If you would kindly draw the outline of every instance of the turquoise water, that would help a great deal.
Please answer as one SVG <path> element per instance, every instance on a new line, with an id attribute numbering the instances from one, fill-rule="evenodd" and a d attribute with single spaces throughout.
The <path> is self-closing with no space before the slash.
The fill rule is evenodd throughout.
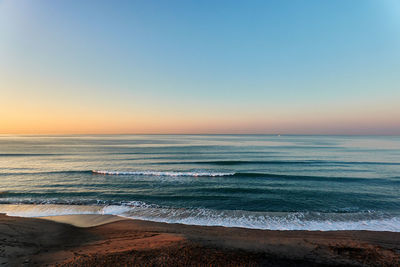
<path id="1" fill-rule="evenodd" d="M 148 135 L 22 136 L 1 135 L 0 140 L 0 211 L 11 215 L 32 216 L 89 213 L 104 213 L 157 221 L 204 225 L 235 226 L 264 229 L 290 229 L 323 230 L 356 229 L 400 231 L 400 137 L 382 136 L 283 136 L 261 135 Z"/>

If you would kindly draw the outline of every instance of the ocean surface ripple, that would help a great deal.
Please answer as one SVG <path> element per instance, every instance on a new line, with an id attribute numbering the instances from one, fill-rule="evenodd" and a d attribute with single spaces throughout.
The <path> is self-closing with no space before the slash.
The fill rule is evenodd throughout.
<path id="1" fill-rule="evenodd" d="M 282 230 L 355 230 L 400 231 L 400 137 L 392 136 L 284 136 L 262 135 L 120 135 L 46 136 L 17 136 L 5 135 L 0 137 L 0 211 L 11 215 L 32 217 L 71 214 L 113 214 L 128 217 L 162 222 Z"/>

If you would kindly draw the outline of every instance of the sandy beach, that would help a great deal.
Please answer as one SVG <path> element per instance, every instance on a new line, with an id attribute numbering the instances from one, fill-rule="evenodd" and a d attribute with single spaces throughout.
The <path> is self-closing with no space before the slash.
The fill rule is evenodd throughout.
<path id="1" fill-rule="evenodd" d="M 40 218 L 28 218 L 0 215 L 0 266 L 400 266 L 400 233 L 364 231 L 274 231 L 237 228 L 196 226 L 177 224 L 170 224 L 128 219 L 109 215 L 77 215 Z"/>

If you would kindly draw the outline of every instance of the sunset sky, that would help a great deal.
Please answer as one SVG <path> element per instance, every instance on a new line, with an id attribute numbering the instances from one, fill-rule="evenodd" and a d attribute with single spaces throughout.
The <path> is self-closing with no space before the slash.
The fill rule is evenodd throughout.
<path id="1" fill-rule="evenodd" d="M 126 1 L 26 1 L 0 0 L 0 134 L 136 133 L 237 133 L 300 134 L 400 134 L 400 0 L 313 1 Z"/>

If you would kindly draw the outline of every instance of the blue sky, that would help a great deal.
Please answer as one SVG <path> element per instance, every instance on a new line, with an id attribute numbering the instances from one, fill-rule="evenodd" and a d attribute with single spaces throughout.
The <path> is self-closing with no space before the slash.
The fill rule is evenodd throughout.
<path id="1" fill-rule="evenodd" d="M 400 2 L 392 0 L 374 1 L 354 1 L 0 1 L 0 54 L 1 86 L 7 101 L 0 111 L 5 121 L 1 133 L 56 133 L 60 132 L 139 133 L 199 132 L 216 133 L 269 133 L 400 134 L 400 25 Z"/>

